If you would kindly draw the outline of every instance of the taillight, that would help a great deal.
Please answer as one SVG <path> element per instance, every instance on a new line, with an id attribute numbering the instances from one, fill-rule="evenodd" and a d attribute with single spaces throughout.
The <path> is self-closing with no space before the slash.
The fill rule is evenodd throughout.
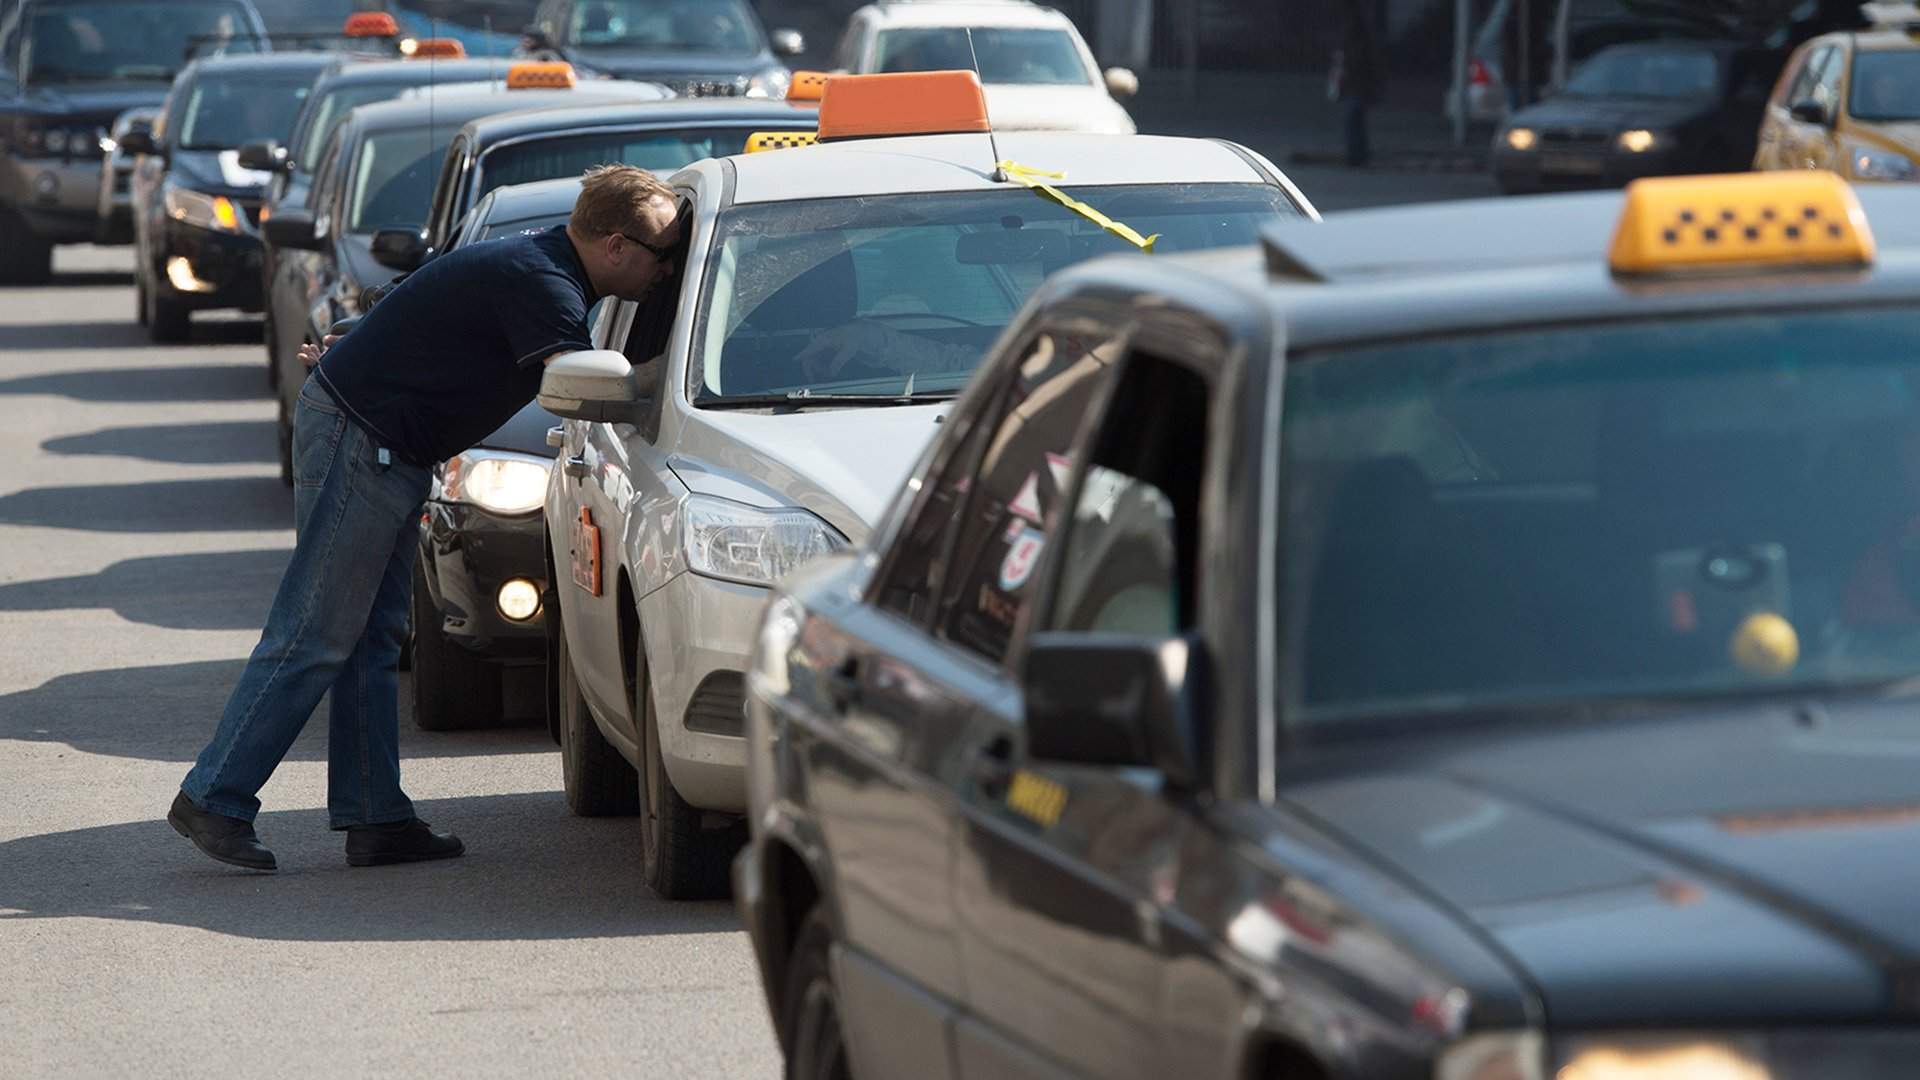
<path id="1" fill-rule="evenodd" d="M 1471 85 L 1478 87 L 1490 86 L 1492 82 L 1492 76 L 1484 62 L 1478 59 L 1472 59 L 1469 66 L 1469 80 Z"/>

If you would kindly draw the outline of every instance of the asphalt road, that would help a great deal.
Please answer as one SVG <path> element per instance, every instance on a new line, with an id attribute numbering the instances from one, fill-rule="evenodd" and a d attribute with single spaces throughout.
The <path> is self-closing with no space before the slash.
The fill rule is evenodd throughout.
<path id="1" fill-rule="evenodd" d="M 0 1076 L 488 1076 L 627 1075 L 728 1078 L 777 1076 L 778 1058 L 748 944 L 727 904 L 666 905 L 637 884 L 638 837 L 631 820 L 576 820 L 563 804 L 558 753 L 543 731 L 527 726 L 460 734 L 421 733 L 403 716 L 404 777 L 423 817 L 464 837 L 470 853 L 450 863 L 351 869 L 325 819 L 325 715 L 318 715 L 264 793 L 260 830 L 282 864 L 277 876 L 253 875 L 206 860 L 164 823 L 165 810 L 254 642 L 291 544 L 291 501 L 274 468 L 273 415 L 257 321 L 203 316 L 189 346 L 154 348 L 134 322 L 128 250 L 62 249 L 54 287 L 0 293 L 0 906 Z"/>

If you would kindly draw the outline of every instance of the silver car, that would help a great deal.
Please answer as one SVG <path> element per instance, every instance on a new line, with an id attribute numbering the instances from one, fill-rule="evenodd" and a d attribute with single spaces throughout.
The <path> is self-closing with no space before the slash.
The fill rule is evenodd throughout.
<path id="1" fill-rule="evenodd" d="M 1234 144 L 1200 139 L 1020 132 L 999 135 L 998 154 L 1036 170 L 1067 173 L 1067 194 L 1096 210 L 1088 217 L 1012 178 L 994 180 L 995 147 L 983 133 L 846 142 L 699 162 L 673 176 L 688 244 L 675 266 L 687 268 L 645 303 L 606 302 L 595 321 L 594 351 L 558 358 L 546 371 L 539 403 L 569 420 L 549 435 L 559 452 L 544 506 L 548 536 L 552 691 L 569 803 L 578 814 L 642 813 L 644 881 L 663 897 L 723 895 L 729 859 L 744 837 L 743 673 L 768 586 L 806 561 L 865 540 L 978 362 L 1047 274 L 1096 255 L 1134 249 L 1095 220 L 1101 213 L 1155 239 L 1156 252 L 1251 244 L 1265 221 L 1315 212 L 1270 162 Z"/>

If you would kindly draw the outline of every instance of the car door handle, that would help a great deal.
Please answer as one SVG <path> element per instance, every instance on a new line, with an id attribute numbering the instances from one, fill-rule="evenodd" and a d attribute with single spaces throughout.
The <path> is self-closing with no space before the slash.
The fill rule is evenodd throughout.
<path id="1" fill-rule="evenodd" d="M 572 455 L 563 459 L 563 468 L 566 474 L 577 479 L 586 477 L 589 472 L 587 463 L 583 455 Z"/>
<path id="2" fill-rule="evenodd" d="M 1010 786 L 1015 769 L 1013 761 L 1013 747 L 1011 739 L 1000 735 L 979 749 L 975 757 L 972 769 L 972 777 L 978 790 L 989 798 L 997 799 L 1003 796 Z"/>
<path id="3" fill-rule="evenodd" d="M 845 708 L 858 702 L 862 696 L 860 676 L 860 661 L 856 656 L 845 660 L 838 666 L 827 671 L 823 677 L 824 689 L 827 696 L 837 708 Z"/>

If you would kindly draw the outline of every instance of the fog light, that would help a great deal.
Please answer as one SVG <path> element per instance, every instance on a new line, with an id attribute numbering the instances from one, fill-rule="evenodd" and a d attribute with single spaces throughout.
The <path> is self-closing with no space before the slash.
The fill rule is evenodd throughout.
<path id="1" fill-rule="evenodd" d="M 181 256 L 169 257 L 166 267 L 168 279 L 176 290 L 189 293 L 202 293 L 214 291 L 216 285 L 197 278 L 188 259 Z"/>
<path id="2" fill-rule="evenodd" d="M 525 622 L 539 613 L 541 605 L 538 587 L 531 581 L 524 579 L 512 579 L 502 585 L 497 595 L 497 606 L 503 616 L 514 622 Z"/>
<path id="3" fill-rule="evenodd" d="M 57 197 L 59 190 L 59 178 L 51 172 L 42 172 L 36 176 L 33 182 L 33 188 L 37 196 L 44 200 L 51 200 Z"/>

